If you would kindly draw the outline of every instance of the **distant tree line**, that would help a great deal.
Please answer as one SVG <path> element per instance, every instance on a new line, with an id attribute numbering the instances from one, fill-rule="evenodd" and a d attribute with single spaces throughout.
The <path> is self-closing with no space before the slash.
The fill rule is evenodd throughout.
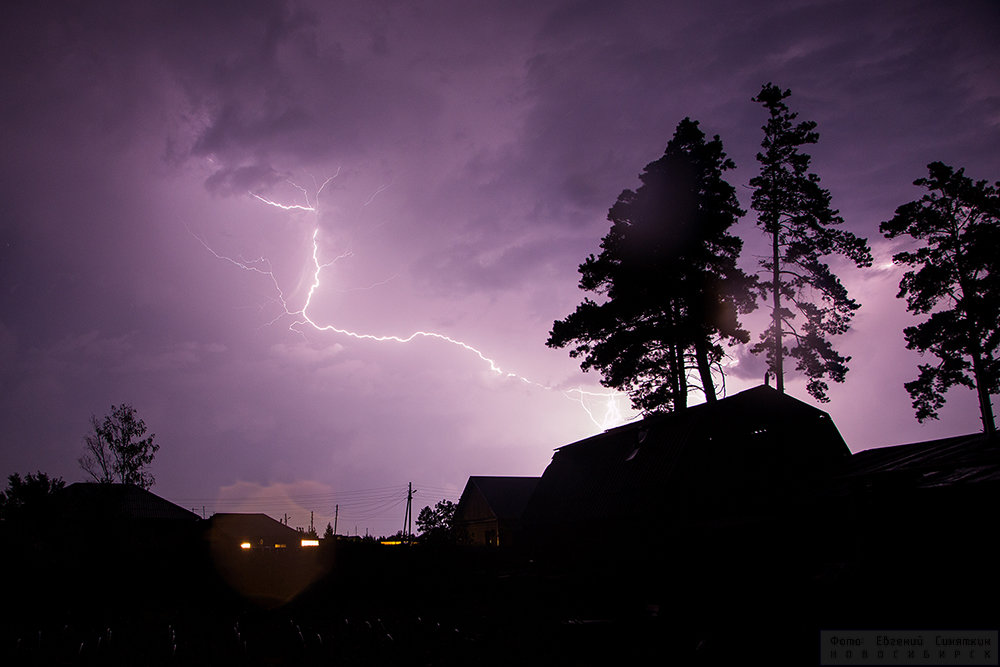
<path id="1" fill-rule="evenodd" d="M 662 157 L 644 167 L 637 190 L 624 190 L 607 214 L 612 227 L 601 242 L 599 255 L 591 254 L 580 266 L 580 288 L 589 294 L 571 315 L 554 323 L 546 345 L 568 349 L 584 370 L 598 370 L 603 385 L 629 394 L 634 408 L 644 413 L 685 409 L 691 391 L 713 402 L 724 390 L 726 347 L 751 341 L 739 318 L 764 302 L 770 309 L 770 324 L 749 351 L 764 356 L 778 391 L 784 392 L 787 359 L 807 378 L 806 391 L 818 401 L 828 402 L 828 381 L 844 383 L 851 359 L 837 351 L 832 340 L 848 331 L 859 305 L 827 263 L 838 256 L 863 269 L 873 263 L 867 240 L 841 228 L 844 221 L 810 166 L 811 158 L 802 148 L 818 141 L 815 121 L 799 121 L 785 102 L 791 93 L 767 82 L 753 99 L 767 111 L 756 176 L 750 180 L 756 223 L 769 242 L 770 252 L 758 261 L 762 273 L 748 276 L 737 266 L 743 241 L 728 231 L 745 214 L 724 174 L 736 166 L 725 154 L 718 134 L 708 141 L 695 120 L 681 119 Z M 897 297 L 906 299 L 909 311 L 928 318 L 904 331 L 908 348 L 936 356 L 937 363 L 920 365 L 918 379 L 905 384 L 919 421 L 936 418 L 950 386 L 964 385 L 977 391 L 984 431 L 996 434 L 990 398 L 1000 392 L 1000 327 L 1000 253 L 995 252 L 1000 240 L 1000 182 L 975 181 L 937 161 L 914 184 L 929 190 L 922 198 L 899 207 L 894 217 L 879 226 L 886 239 L 908 236 L 918 249 L 895 254 L 893 261 L 912 268 L 904 274 Z"/>

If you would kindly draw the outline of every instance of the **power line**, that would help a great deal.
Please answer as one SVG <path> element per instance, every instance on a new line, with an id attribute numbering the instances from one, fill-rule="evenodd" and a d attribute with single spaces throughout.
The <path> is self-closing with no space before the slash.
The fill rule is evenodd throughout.
<path id="1" fill-rule="evenodd" d="M 304 493 L 290 493 L 272 489 L 256 493 L 250 492 L 245 495 L 221 497 L 195 497 L 177 498 L 176 502 L 184 506 L 202 506 L 204 514 L 207 508 L 213 513 L 231 511 L 256 512 L 279 516 L 308 509 L 325 517 L 342 517 L 345 521 L 358 522 L 392 519 L 400 506 L 406 503 L 408 520 L 412 520 L 412 498 L 421 498 L 420 502 L 426 502 L 432 499 L 457 499 L 461 492 L 457 487 L 446 487 L 420 484 L 421 490 L 412 489 L 412 483 L 396 485 L 373 487 L 343 491 Z"/>

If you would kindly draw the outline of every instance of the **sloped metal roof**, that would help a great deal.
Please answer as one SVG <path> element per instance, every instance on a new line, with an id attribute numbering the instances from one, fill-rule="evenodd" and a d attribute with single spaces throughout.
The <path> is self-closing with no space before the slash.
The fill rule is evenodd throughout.
<path id="1" fill-rule="evenodd" d="M 992 442 L 982 433 L 977 433 L 922 442 L 869 449 L 854 454 L 846 463 L 840 476 L 844 481 L 867 479 L 871 480 L 892 478 L 906 481 L 902 482 L 915 488 L 926 488 L 962 484 L 971 484 L 1000 481 L 1000 443 Z"/>

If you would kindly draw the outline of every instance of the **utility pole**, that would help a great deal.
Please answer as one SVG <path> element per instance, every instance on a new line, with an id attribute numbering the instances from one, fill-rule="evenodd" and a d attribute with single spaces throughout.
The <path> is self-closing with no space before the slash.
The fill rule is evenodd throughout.
<path id="1" fill-rule="evenodd" d="M 337 524 L 339 513 L 339 505 L 338 503 L 335 507 L 334 533 L 335 537 L 337 534 Z"/>
<path id="2" fill-rule="evenodd" d="M 413 495 L 412 482 L 408 482 L 408 487 L 407 504 L 404 518 L 403 539 L 408 545 L 411 541 L 412 529 L 411 531 L 412 519 L 412 497 Z"/>
<path id="3" fill-rule="evenodd" d="M 310 510 L 310 533 L 311 533 L 315 532 L 314 525 L 314 516 L 313 518 L 314 512 Z"/>
<path id="4" fill-rule="evenodd" d="M 283 516 L 283 522 L 286 527 L 288 524 L 288 522 L 291 517 L 286 513 Z"/>

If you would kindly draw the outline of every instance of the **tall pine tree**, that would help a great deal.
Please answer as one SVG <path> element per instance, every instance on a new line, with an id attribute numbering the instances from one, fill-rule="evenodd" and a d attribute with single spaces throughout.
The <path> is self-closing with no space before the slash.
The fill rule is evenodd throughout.
<path id="1" fill-rule="evenodd" d="M 613 226 L 601 242 L 602 253 L 590 256 L 580 267 L 580 289 L 600 295 L 601 303 L 588 298 L 564 320 L 555 322 L 546 345 L 557 348 L 572 346 L 571 357 L 582 357 L 581 368 L 602 373 L 602 385 L 628 392 L 635 408 L 645 413 L 684 409 L 690 390 L 700 389 L 708 401 L 717 399 L 716 381 L 726 342 L 748 342 L 749 335 L 740 324 L 737 315 L 755 308 L 754 281 L 736 266 L 743 242 L 727 232 L 745 212 L 739 208 L 734 188 L 723 179 L 723 172 L 736 166 L 725 154 L 718 136 L 707 142 L 696 121 L 686 118 L 680 122 L 662 157 L 644 168 L 639 189 L 623 191 L 607 216 Z"/>
<path id="2" fill-rule="evenodd" d="M 796 368 L 808 377 L 807 391 L 819 401 L 828 402 L 826 379 L 843 383 L 850 359 L 836 352 L 828 337 L 845 333 L 859 303 L 849 297 L 846 288 L 823 260 L 827 255 L 842 254 L 860 267 L 870 266 L 872 261 L 867 241 L 837 227 L 844 221 L 831 206 L 831 194 L 820 186 L 818 175 L 809 172 L 811 157 L 799 148 L 817 142 L 816 123 L 811 121 L 795 122 L 797 117 L 783 101 L 791 94 L 768 82 L 753 100 L 764 106 L 769 115 L 763 130 L 762 150 L 756 157 L 761 166 L 759 175 L 749 182 L 753 188 L 752 208 L 759 213 L 757 224 L 771 239 L 771 254 L 760 262 L 768 279 L 761 281 L 762 294 L 771 301 L 772 317 L 770 326 L 751 349 L 756 354 L 765 353 L 779 391 L 784 392 L 784 359 L 789 355 L 797 360 Z M 785 346 L 786 338 L 792 340 L 791 348 Z"/>
<path id="3" fill-rule="evenodd" d="M 898 207 L 893 218 L 881 224 L 880 231 L 889 239 L 906 235 L 920 243 L 916 249 L 895 254 L 893 261 L 912 267 L 901 279 L 898 297 L 905 298 L 910 313 L 929 316 L 923 323 L 903 329 L 908 348 L 924 353 L 929 351 L 938 358 L 938 364 L 920 364 L 918 378 L 904 385 L 911 397 L 918 421 L 937 418 L 950 386 L 964 385 L 977 391 L 983 430 L 992 438 L 997 434 L 990 396 L 1000 394 L 1000 361 L 997 357 L 1000 341 L 1000 183 L 991 186 L 985 180 L 977 182 L 941 162 L 928 164 L 929 175 L 913 183 L 928 190 L 921 198 Z"/>

